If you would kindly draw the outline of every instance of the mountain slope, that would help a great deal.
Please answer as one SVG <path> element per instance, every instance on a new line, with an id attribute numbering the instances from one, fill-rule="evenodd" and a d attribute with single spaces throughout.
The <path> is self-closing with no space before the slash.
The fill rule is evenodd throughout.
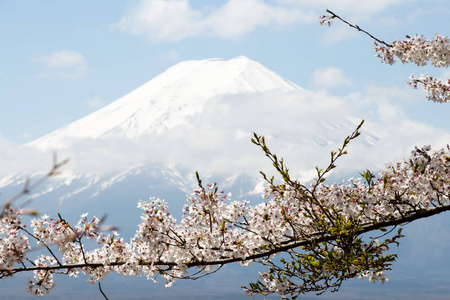
<path id="1" fill-rule="evenodd" d="M 26 145 L 43 150 L 65 148 L 81 139 L 103 139 L 114 138 L 133 139 L 143 135 L 160 134 L 178 125 L 187 124 L 186 118 L 202 111 L 204 104 L 209 100 L 226 95 L 257 93 L 277 90 L 282 91 L 289 91 L 302 90 L 298 86 L 284 79 L 260 64 L 245 57 L 241 56 L 230 60 L 214 59 L 181 62 L 118 100 L 87 116 Z"/>
<path id="2" fill-rule="evenodd" d="M 37 152 L 44 159 L 41 151 L 56 150 L 60 157 L 69 157 L 71 162 L 63 171 L 57 182 L 51 182 L 36 192 L 35 196 L 59 199 L 61 203 L 77 203 L 82 207 L 93 198 L 101 199 L 106 195 L 122 195 L 124 190 L 133 203 L 145 196 L 165 195 L 161 191 L 174 191 L 190 193 L 196 184 L 194 173 L 198 170 L 205 182 L 216 181 L 224 189 L 242 197 L 257 194 L 263 187 L 259 171 L 274 175 L 272 164 L 250 141 L 253 132 L 264 135 L 271 149 L 289 162 L 292 176 L 306 183 L 316 175 L 315 166 L 325 167 L 329 160 L 329 151 L 340 147 L 344 138 L 352 132 L 361 120 L 370 110 L 345 98 L 330 96 L 327 92 L 306 90 L 290 82 L 258 63 L 242 56 L 229 60 L 215 59 L 181 62 L 120 99 L 85 117 L 28 144 L 23 147 Z M 338 168 L 353 176 L 364 167 L 373 168 L 373 163 L 367 164 L 367 154 L 370 149 L 372 162 L 385 162 L 385 148 L 377 148 L 379 152 L 373 152 L 373 146 L 389 134 L 367 121 L 363 135 L 356 143 L 356 151 L 352 152 L 352 163 Z M 24 175 L 13 175 L 0 180 L 0 187 L 15 188 L 14 183 L 24 181 Z M 115 207 L 123 198 L 116 196 L 114 202 L 107 202 Z"/>

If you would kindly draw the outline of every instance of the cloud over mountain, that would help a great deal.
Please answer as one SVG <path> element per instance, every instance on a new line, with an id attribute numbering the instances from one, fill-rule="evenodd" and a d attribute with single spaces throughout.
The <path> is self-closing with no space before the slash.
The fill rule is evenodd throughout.
<path id="1" fill-rule="evenodd" d="M 43 68 L 39 74 L 39 76 L 43 78 L 60 79 L 70 79 L 75 80 L 84 78 L 88 71 L 87 62 L 81 53 L 69 50 L 59 50 L 52 53 L 48 55 L 37 55 L 33 57 L 33 62 L 42 66 Z"/>
<path id="2" fill-rule="evenodd" d="M 194 1 L 184 0 L 142 0 L 131 8 L 116 25 L 122 30 L 133 35 L 141 35 L 152 41 L 178 41 L 189 37 L 204 36 L 211 36 L 226 39 L 235 39 L 247 35 L 260 28 L 277 28 L 290 27 L 294 25 L 317 22 L 317 16 L 325 13 L 324 7 L 331 9 L 338 8 L 340 13 L 349 14 L 349 18 L 361 20 L 369 19 L 374 15 L 390 6 L 406 1 L 404 0 L 390 1 L 386 0 L 380 1 L 362 0 L 364 1 L 348 0 L 338 2 L 329 0 L 311 1 L 285 0 L 275 1 L 253 0 L 229 0 L 218 6 L 214 4 L 195 6 Z"/>
<path id="3" fill-rule="evenodd" d="M 387 163 L 406 157 L 415 145 L 431 144 L 435 147 L 443 147 L 450 136 L 449 130 L 439 129 L 409 118 L 404 110 L 414 98 L 414 91 L 374 87 L 367 87 L 364 92 L 334 97 L 325 90 L 313 91 L 303 89 L 256 62 L 242 56 L 230 60 L 214 59 L 181 62 L 118 100 L 83 118 L 19 148 L 21 155 L 4 162 L 5 167 L 21 166 L 22 171 L 47 170 L 54 150 L 62 158 L 69 157 L 71 162 L 64 170 L 62 178 L 69 186 L 76 181 L 80 192 L 90 187 L 95 195 L 132 176 L 151 175 L 154 180 L 171 184 L 186 192 L 195 186 L 194 171 L 199 171 L 205 179 L 213 178 L 231 186 L 237 178 L 248 178 L 245 189 L 247 193 L 254 189 L 261 179 L 258 171 L 275 174 L 271 164 L 260 150 L 250 142 L 253 132 L 264 135 L 271 150 L 284 158 L 291 171 L 291 175 L 303 181 L 311 181 L 315 175 L 315 166 L 325 167 L 329 160 L 329 152 L 341 146 L 343 141 L 364 118 L 363 134 L 349 146 L 349 154 L 339 162 L 334 178 L 340 180 L 355 175 L 367 168 L 376 171 Z M 14 177 L 5 177 L 1 185 L 8 185 Z M 15 150 L 13 145 L 3 149 L 10 154 Z M 7 168 L 2 173 L 8 175 Z"/>

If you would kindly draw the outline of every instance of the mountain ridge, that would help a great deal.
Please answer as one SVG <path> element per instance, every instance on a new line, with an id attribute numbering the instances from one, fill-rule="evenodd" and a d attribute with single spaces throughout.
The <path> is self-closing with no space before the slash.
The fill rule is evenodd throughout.
<path id="1" fill-rule="evenodd" d="M 102 139 L 114 137 L 131 139 L 148 134 L 160 134 L 174 127 L 181 125 L 186 125 L 186 117 L 200 112 L 208 100 L 226 95 L 261 93 L 274 90 L 287 91 L 298 91 L 303 89 L 258 63 L 243 56 L 228 60 L 220 59 L 193 60 L 181 62 L 171 67 L 164 72 L 117 100 L 94 112 L 51 133 L 26 144 L 27 147 L 34 147 L 41 150 L 66 148 L 80 139 Z"/>
<path id="2" fill-rule="evenodd" d="M 131 185 L 130 198 L 138 199 L 145 195 L 156 195 L 162 190 L 180 191 L 187 195 L 196 187 L 195 172 L 199 172 L 205 182 L 217 181 L 221 187 L 242 197 L 259 194 L 264 187 L 258 171 L 273 172 L 271 163 L 250 141 L 253 132 L 265 135 L 273 151 L 291 161 L 292 175 L 306 183 L 316 176 L 315 166 L 327 164 L 329 151 L 341 146 L 342 141 L 360 122 L 356 106 L 344 99 L 330 96 L 325 92 L 308 91 L 285 79 L 260 64 L 241 56 L 233 59 L 211 59 L 181 62 L 119 99 L 91 114 L 36 140 L 25 145 L 40 160 L 43 151 L 54 150 L 61 157 L 70 157 L 71 164 L 63 168 L 61 176 L 34 193 L 36 197 L 55 197 L 65 204 L 75 199 L 81 203 L 94 198 L 95 202 L 113 191 L 120 194 Z M 23 174 L 1 178 L 0 187 L 11 187 L 25 180 Z M 380 137 L 374 130 L 365 132 L 365 145 L 372 147 Z M 139 182 L 143 185 L 137 188 L 133 182 Z M 345 109 L 345 114 L 336 113 Z M 362 154 L 361 161 L 366 159 Z"/>

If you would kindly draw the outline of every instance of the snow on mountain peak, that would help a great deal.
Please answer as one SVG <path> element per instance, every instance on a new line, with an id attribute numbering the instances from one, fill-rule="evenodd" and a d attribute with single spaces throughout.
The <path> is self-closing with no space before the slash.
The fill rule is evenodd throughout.
<path id="1" fill-rule="evenodd" d="M 260 93 L 270 91 L 290 91 L 301 90 L 301 88 L 276 74 L 262 65 L 243 56 L 228 60 L 220 59 L 193 60 L 180 62 L 138 88 L 114 102 L 87 116 L 26 145 L 43 150 L 66 148 L 79 139 L 119 138 L 132 139 L 143 135 L 161 133 L 176 126 L 184 124 L 187 117 L 202 111 L 204 105 L 208 100 L 227 95 L 254 93 Z"/>

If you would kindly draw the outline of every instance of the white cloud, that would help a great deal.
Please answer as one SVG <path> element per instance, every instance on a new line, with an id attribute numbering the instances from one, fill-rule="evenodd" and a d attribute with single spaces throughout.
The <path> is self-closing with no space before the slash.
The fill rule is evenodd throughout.
<path id="1" fill-rule="evenodd" d="M 177 62 L 181 60 L 181 54 L 177 51 L 173 50 L 169 50 L 161 54 L 161 58 L 165 60 L 173 62 Z"/>
<path id="2" fill-rule="evenodd" d="M 87 64 L 83 57 L 81 53 L 78 53 L 73 51 L 63 50 L 53 52 L 53 53 L 47 56 L 43 55 L 36 57 L 36 61 L 42 63 L 45 67 L 52 68 L 68 68 L 75 67 L 80 65 Z"/>
<path id="3" fill-rule="evenodd" d="M 8 180 L 8 176 L 23 173 L 28 175 L 36 172 L 40 172 L 49 170 L 51 166 L 52 158 L 51 154 L 43 156 L 39 151 L 32 149 L 28 149 L 24 148 L 19 145 L 8 140 L 0 137 L 0 164 L 2 167 L 0 170 L 0 187 L 6 181 Z"/>
<path id="4" fill-rule="evenodd" d="M 136 140 L 86 140 L 78 142 L 70 149 L 58 151 L 61 157 L 70 157 L 72 162 L 70 168 L 75 174 L 81 174 L 123 171 L 134 165 L 153 164 L 175 168 L 184 176 L 190 176 L 197 170 L 204 174 L 210 174 L 230 176 L 239 174 L 258 177 L 258 171 L 261 170 L 269 174 L 275 174 L 270 162 L 259 149 L 250 142 L 252 132 L 264 135 L 270 148 L 280 156 L 284 158 L 294 177 L 310 181 L 315 175 L 314 166 L 325 167 L 329 161 L 329 152 L 341 146 L 345 137 L 351 133 L 362 119 L 366 120 L 361 136 L 350 144 L 348 156 L 341 160 L 335 174 L 342 179 L 352 176 L 367 168 L 375 171 L 390 162 L 407 157 L 415 145 L 420 146 L 431 144 L 434 148 L 443 147 L 450 138 L 450 131 L 440 130 L 422 122 L 409 118 L 404 108 L 413 94 L 397 89 L 369 87 L 362 94 L 345 97 L 334 97 L 323 90 L 318 92 L 306 91 L 292 93 L 269 93 L 253 95 L 236 95 L 209 101 L 200 113 L 187 117 L 188 126 L 179 126 L 158 135 L 146 136 Z"/>
<path id="5" fill-rule="evenodd" d="M 18 136 L 22 139 L 23 139 L 27 140 L 31 138 L 31 136 L 28 132 L 24 132 L 22 133 Z"/>
<path id="6" fill-rule="evenodd" d="M 151 40 L 178 40 L 201 33 L 202 29 L 201 21 L 203 17 L 201 12 L 192 9 L 188 0 L 174 0 L 170 1 L 160 0 L 142 0 L 140 3 L 124 16 L 118 24 L 119 28 L 133 35 L 144 35 Z"/>
<path id="7" fill-rule="evenodd" d="M 210 35 L 222 38 L 237 38 L 245 35 L 259 27 L 266 26 L 282 26 L 300 22 L 310 22 L 317 19 L 316 15 L 307 13 L 299 9 L 293 9 L 289 6 L 269 4 L 261 0 L 230 0 L 220 7 L 206 11 L 193 9 L 188 0 L 141 0 L 139 4 L 127 13 L 117 25 L 123 30 L 134 35 L 145 35 L 149 40 L 160 41 L 175 41 L 194 36 L 206 36 Z"/>
<path id="8" fill-rule="evenodd" d="M 192 7 L 189 0 L 142 0 L 125 14 L 117 25 L 122 30 L 134 35 L 141 35 L 152 41 L 176 41 L 195 36 L 212 36 L 227 39 L 234 39 L 247 35 L 258 28 L 265 27 L 277 28 L 302 23 L 312 23 L 317 22 L 318 16 L 325 13 L 326 8 L 334 9 L 341 14 L 345 15 L 347 19 L 354 22 L 369 19 L 375 14 L 393 5 L 413 1 L 411 0 L 382 0 L 378 1 L 366 0 L 345 0 L 341 1 L 329 0 L 306 1 L 302 0 L 283 0 L 275 1 L 253 0 L 229 0 L 220 6 L 196 9 Z"/>
<path id="9" fill-rule="evenodd" d="M 45 78 L 76 79 L 81 79 L 85 77 L 88 71 L 87 62 L 81 53 L 69 50 L 60 50 L 52 53 L 48 55 L 37 55 L 33 58 L 33 62 L 37 63 L 43 67 L 43 69 L 39 74 L 40 77 Z"/>
<path id="10" fill-rule="evenodd" d="M 92 98 L 87 102 L 87 103 L 89 107 L 93 108 L 97 108 L 101 107 L 105 105 L 105 103 L 101 97 L 97 96 L 96 96 Z"/>
<path id="11" fill-rule="evenodd" d="M 263 1 L 259 0 L 230 0 L 224 5 L 213 12 L 205 20 L 206 29 L 213 35 L 223 38 L 233 38 L 248 34 L 259 27 L 268 26 L 280 26 L 294 24 L 303 21 L 309 22 L 316 20 L 316 16 L 305 14 L 301 9 L 290 9 L 289 7 L 276 5 L 270 5 Z"/>
<path id="12" fill-rule="evenodd" d="M 346 86 L 350 86 L 353 84 L 351 79 L 342 72 L 342 70 L 336 67 L 328 67 L 316 69 L 313 73 L 311 77 L 313 86 L 317 89 L 324 88 L 324 89 L 338 87 Z"/>

